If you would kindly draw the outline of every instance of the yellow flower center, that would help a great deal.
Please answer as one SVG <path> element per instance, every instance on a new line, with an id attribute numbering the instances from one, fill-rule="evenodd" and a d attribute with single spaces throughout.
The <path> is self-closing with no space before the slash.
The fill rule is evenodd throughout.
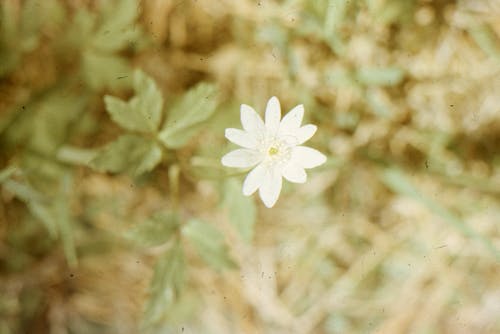
<path id="1" fill-rule="evenodd" d="M 279 151 L 278 148 L 277 148 L 273 146 L 274 147 L 270 147 L 268 153 L 268 154 L 272 156 L 278 154 Z"/>

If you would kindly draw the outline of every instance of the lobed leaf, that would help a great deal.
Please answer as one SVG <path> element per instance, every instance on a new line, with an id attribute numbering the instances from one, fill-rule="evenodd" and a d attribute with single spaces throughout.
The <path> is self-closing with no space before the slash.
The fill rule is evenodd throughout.
<path id="1" fill-rule="evenodd" d="M 147 326 L 159 321 L 165 314 L 171 310 L 182 291 L 185 279 L 185 273 L 186 267 L 183 250 L 180 244 L 176 242 L 169 251 L 165 252 L 160 258 L 156 264 L 150 290 L 150 297 L 145 309 L 144 321 Z"/>
<path id="2" fill-rule="evenodd" d="M 255 204 L 251 197 L 245 196 L 242 193 L 240 184 L 233 178 L 227 180 L 224 186 L 225 194 L 224 203 L 229 209 L 229 215 L 230 221 L 235 227 L 243 239 L 248 242 L 252 240 L 254 233 L 254 228 L 256 220 L 256 209 Z"/>
<path id="3" fill-rule="evenodd" d="M 138 6 L 138 2 L 135 0 L 121 0 L 114 3 L 108 1 L 102 11 L 102 16 L 104 20 L 103 24 L 96 31 L 91 42 L 92 47 L 105 52 L 114 52 L 122 50 L 129 42 L 138 38 L 142 31 L 137 27 L 134 24 L 140 12 Z"/>
<path id="4" fill-rule="evenodd" d="M 207 223 L 197 219 L 192 219 L 182 228 L 182 233 L 192 242 L 198 253 L 207 264 L 218 270 L 225 269 L 231 269 L 237 267 L 236 263 L 230 258 L 227 246 L 224 242 L 224 236 L 215 228 Z"/>
<path id="5" fill-rule="evenodd" d="M 59 236 L 62 243 L 64 254 L 69 265 L 74 268 L 77 264 L 77 258 L 74 237 L 74 222 L 71 214 L 70 203 L 71 194 L 73 183 L 73 177 L 70 172 L 66 171 L 60 177 L 60 181 L 56 189 L 55 194 L 46 195 L 39 192 L 27 183 L 23 183 L 13 180 L 7 180 L 2 183 L 3 187 L 25 203 L 31 214 L 43 224 L 52 238 Z"/>
<path id="6" fill-rule="evenodd" d="M 126 233 L 126 237 L 134 241 L 142 246 L 149 247 L 158 246 L 167 242 L 177 230 L 179 227 L 179 220 L 177 215 L 173 213 L 169 213 L 167 214 L 157 214 L 143 222 L 138 224 L 128 231 Z"/>
<path id="7" fill-rule="evenodd" d="M 114 173 L 125 172 L 135 176 L 152 170 L 162 159 L 162 150 L 160 146 L 153 141 L 137 135 L 127 134 L 121 136 L 116 140 L 103 147 L 94 159 L 90 163 L 91 167 L 100 171 L 110 172 Z"/>
<path id="8" fill-rule="evenodd" d="M 136 95 L 130 102 L 132 108 L 145 115 L 151 128 L 155 131 L 159 128 L 162 114 L 163 101 L 163 97 L 161 92 L 153 79 L 148 76 L 142 71 L 139 70 L 134 73 L 133 83 Z"/>
<path id="9" fill-rule="evenodd" d="M 161 118 L 163 102 L 163 98 L 153 79 L 150 78 L 141 71 L 135 71 L 133 82 L 136 95 L 128 102 L 123 101 L 115 97 L 108 95 L 104 98 L 106 109 L 115 123 L 128 130 L 148 133 L 157 131 Z"/>
<path id="10" fill-rule="evenodd" d="M 131 72 L 130 66 L 127 61 L 121 57 L 117 55 L 99 52 L 95 50 L 90 49 L 83 52 L 82 65 L 82 73 L 86 83 L 94 90 L 99 90 L 104 88 L 119 89 L 128 86 L 127 79 Z"/>
<path id="11" fill-rule="evenodd" d="M 158 137 L 168 148 L 178 148 L 184 146 L 203 126 L 203 122 L 207 120 L 214 112 L 216 107 L 216 103 L 214 96 L 216 90 L 213 85 L 205 83 L 200 83 L 185 94 L 182 98 L 170 111 L 168 118 L 163 127 Z"/>

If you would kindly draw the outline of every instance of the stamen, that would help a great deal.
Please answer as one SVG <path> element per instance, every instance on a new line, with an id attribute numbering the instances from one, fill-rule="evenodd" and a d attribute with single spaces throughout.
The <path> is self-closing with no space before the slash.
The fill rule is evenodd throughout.
<path id="1" fill-rule="evenodd" d="M 273 155 L 279 154 L 277 153 L 279 152 L 278 148 L 277 148 L 273 146 L 274 147 L 270 147 L 268 153 L 268 154 L 272 156 Z"/>

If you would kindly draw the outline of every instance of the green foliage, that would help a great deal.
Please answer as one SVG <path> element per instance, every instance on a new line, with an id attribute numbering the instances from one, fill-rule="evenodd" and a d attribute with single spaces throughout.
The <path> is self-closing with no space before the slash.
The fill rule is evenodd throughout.
<path id="1" fill-rule="evenodd" d="M 227 269 L 232 269 L 236 268 L 236 263 L 230 258 L 226 244 L 225 244 L 223 235 L 213 226 L 203 221 L 196 219 L 190 219 L 182 229 L 182 234 L 190 240 L 198 252 L 198 253 L 207 264 L 218 270 Z"/>
<path id="2" fill-rule="evenodd" d="M 58 87 L 47 92 L 42 96 L 28 105 L 21 108 L 17 111 L 11 121 L 7 125 L 5 131 L 5 141 L 10 146 L 18 146 L 23 144 L 40 154 L 53 155 L 57 149 L 71 137 L 73 127 L 87 105 L 87 97 L 74 94 Z"/>
<path id="3" fill-rule="evenodd" d="M 179 217 L 174 213 L 159 213 L 154 215 L 150 218 L 137 224 L 126 233 L 126 237 L 134 241 L 140 245 L 146 247 L 158 246 L 167 242 L 174 234 L 180 226 Z"/>
<path id="4" fill-rule="evenodd" d="M 161 119 L 163 103 L 163 98 L 160 91 L 156 85 L 153 79 L 145 75 L 142 71 L 139 70 L 134 73 L 133 83 L 136 95 L 129 101 L 125 102 L 115 97 L 107 95 L 104 99 L 106 105 L 106 109 L 114 121 L 123 128 L 127 130 L 148 133 L 154 132 L 158 129 Z"/>
<path id="5" fill-rule="evenodd" d="M 78 118 L 84 110 L 86 103 L 85 97 L 65 93 L 64 91 L 58 90 L 44 98 L 40 103 L 34 106 L 36 114 L 32 119 L 30 138 L 30 146 L 38 152 L 48 153 L 53 154 L 57 148 L 65 142 L 71 134 L 72 125 Z"/>
<path id="6" fill-rule="evenodd" d="M 139 13 L 137 0 L 115 1 L 103 2 L 98 14 L 91 12 L 86 9 L 81 9 L 76 13 L 71 27 L 62 44 L 68 45 L 77 50 L 82 56 L 81 74 L 91 89 L 98 90 L 105 88 L 117 89 L 125 87 L 130 83 L 127 79 L 131 72 L 128 62 L 117 53 L 133 45 L 142 37 L 142 29 L 134 24 L 138 17 Z"/>
<path id="7" fill-rule="evenodd" d="M 455 333 L 453 314 L 462 310 L 448 308 L 447 291 L 481 311 L 493 295 L 498 276 L 495 270 L 498 259 L 495 219 L 498 215 L 498 142 L 497 87 L 495 62 L 481 62 L 481 51 L 492 59 L 500 58 L 499 41 L 486 5 L 470 6 L 470 2 L 398 0 L 324 0 L 234 1 L 221 17 L 218 1 L 186 1 L 170 6 L 168 1 L 113 0 L 85 1 L 46 0 L 0 0 L 0 123 L 0 297 L 0 332 L 42 332 L 52 329 L 76 333 L 139 332 L 137 306 L 144 305 L 145 332 L 157 333 L 225 331 L 334 332 L 384 331 L 408 311 L 395 307 L 401 300 L 392 301 L 400 288 L 433 298 L 415 299 L 414 308 L 431 302 L 439 317 L 406 323 L 409 332 L 432 332 L 432 326 Z M 224 129 L 240 126 L 239 104 L 248 103 L 262 115 L 266 100 L 274 94 L 280 98 L 283 114 L 299 102 L 305 106 L 304 122 L 319 126 L 310 145 L 328 155 L 328 162 L 310 174 L 309 181 L 292 192 L 285 183 L 278 206 L 271 210 L 255 205 L 258 195 L 242 196 L 242 172 L 222 166 L 221 158 L 228 149 Z M 244 272 L 221 275 L 221 271 L 237 268 L 236 258 L 245 261 L 254 252 L 260 256 L 242 265 Z M 52 316 L 63 304 L 74 318 L 64 321 Z M 151 261 L 156 261 L 148 297 L 144 291 Z M 363 310 L 341 300 L 375 300 Z M 230 226 L 204 221 L 200 218 L 227 220 Z M 484 317 L 475 325 L 494 329 Z M 240 3 L 250 10 L 242 21 Z M 103 312 L 101 307 L 112 304 L 120 307 Z M 155 79 L 134 68 L 148 69 Z M 386 311 L 366 315 L 384 305 Z M 419 204 L 411 207 L 402 197 Z M 443 190 L 446 199 L 432 192 Z M 247 293 L 257 287 L 260 293 Z M 416 319 L 427 319 L 423 312 Z"/>
<path id="8" fill-rule="evenodd" d="M 236 179 L 232 178 L 226 181 L 224 187 L 224 205 L 229 208 L 229 217 L 231 222 L 235 227 L 243 239 L 248 242 L 251 242 L 254 234 L 254 226 L 256 222 L 256 218 L 257 212 L 253 198 L 244 196 L 241 191 L 241 184 Z"/>
<path id="9" fill-rule="evenodd" d="M 175 243 L 172 247 L 159 258 L 156 264 L 150 291 L 150 298 L 146 306 L 144 318 L 145 327 L 151 325 L 163 318 L 174 306 L 181 294 L 185 281 L 185 276 L 186 266 L 183 249 L 179 243 Z"/>
<path id="10" fill-rule="evenodd" d="M 4 179 L 2 187 L 25 203 L 33 216 L 42 222 L 52 238 L 59 237 L 62 241 L 64 253 L 69 265 L 73 267 L 77 265 L 77 259 L 74 238 L 74 222 L 71 214 L 70 205 L 70 194 L 73 181 L 73 176 L 67 171 L 60 175 L 61 179 L 55 193 L 49 196 L 44 195 L 33 188 L 30 184 L 10 179 Z"/>
<path id="11" fill-rule="evenodd" d="M 159 126 L 162 116 L 163 96 L 153 80 L 141 71 L 135 71 L 133 83 L 136 95 L 127 103 L 113 96 L 105 96 L 106 109 L 114 122 L 126 130 L 154 134 Z M 126 134 L 102 148 L 92 160 L 90 166 L 101 171 L 117 173 L 124 172 L 136 176 L 152 170 L 161 160 L 163 155 L 161 146 L 153 139 L 134 134 Z"/>
<path id="12" fill-rule="evenodd" d="M 134 176 L 150 171 L 162 160 L 162 149 L 155 141 L 133 134 L 127 134 L 121 136 L 116 140 L 101 148 L 97 155 L 90 163 L 91 167 L 101 171 L 116 173 L 124 172 Z"/>
<path id="13" fill-rule="evenodd" d="M 35 11 L 39 4 L 37 0 L 29 0 L 24 3 L 19 20 L 16 19 L 16 4 L 12 1 L 5 1 L 0 4 L 0 78 L 6 75 L 16 67 L 20 61 L 23 54 L 31 51 L 37 47 L 39 38 L 38 33 L 40 23 L 40 15 L 35 15 Z"/>
<path id="14" fill-rule="evenodd" d="M 103 2 L 103 7 L 101 11 L 101 17 L 105 18 L 102 23 L 95 30 L 94 36 L 89 44 L 95 49 L 107 53 L 120 51 L 127 47 L 127 44 L 131 43 L 141 37 L 141 27 L 134 23 L 140 13 L 140 7 L 137 0 L 123 0 L 114 2 L 110 1 Z"/>
<path id="15" fill-rule="evenodd" d="M 90 50 L 87 50 L 82 53 L 82 74 L 85 81 L 92 89 L 99 90 L 103 88 L 107 88 L 116 89 L 128 86 L 128 80 L 124 80 L 130 75 L 131 70 L 127 61 L 119 56 L 113 54 L 101 53 Z"/>
<path id="16" fill-rule="evenodd" d="M 76 266 L 77 260 L 74 239 L 74 221 L 70 203 L 73 180 L 72 171 L 56 161 L 56 153 L 61 146 L 71 138 L 73 126 L 87 104 L 87 97 L 74 94 L 69 90 L 56 87 L 47 91 L 25 107 L 19 108 L 16 115 L 6 125 L 3 135 L 6 147 L 22 147 L 26 149 L 19 156 L 19 174 L 21 180 L 10 178 L 13 173 L 4 179 L 3 187 L 25 204 L 31 215 L 43 224 L 52 238 L 59 238 L 62 242 L 64 254 L 70 266 Z"/>
<path id="17" fill-rule="evenodd" d="M 215 112 L 216 104 L 215 96 L 216 90 L 213 85 L 205 83 L 201 83 L 188 91 L 175 106 L 170 109 L 168 117 L 159 135 L 159 139 L 169 148 L 178 148 L 183 146 L 198 132 L 203 128 L 204 122 Z"/>

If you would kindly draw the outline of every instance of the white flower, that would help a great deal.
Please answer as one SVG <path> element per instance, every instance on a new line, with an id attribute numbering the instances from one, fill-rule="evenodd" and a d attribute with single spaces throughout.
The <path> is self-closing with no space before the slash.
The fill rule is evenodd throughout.
<path id="1" fill-rule="evenodd" d="M 244 130 L 232 128 L 226 129 L 225 134 L 227 139 L 243 148 L 232 151 L 222 157 L 222 164 L 229 167 L 246 168 L 256 166 L 247 176 L 243 185 L 243 194 L 249 196 L 259 189 L 260 196 L 265 205 L 270 208 L 276 203 L 282 188 L 282 177 L 293 183 L 305 183 L 307 176 L 304 169 L 317 167 L 326 161 L 326 156 L 314 149 L 301 145 L 312 137 L 318 128 L 311 124 L 301 126 L 304 110 L 303 104 L 296 106 L 280 120 L 281 116 L 280 103 L 276 97 L 271 97 L 267 104 L 265 115 L 265 123 L 252 107 L 244 104 L 241 105 L 241 122 Z"/>

